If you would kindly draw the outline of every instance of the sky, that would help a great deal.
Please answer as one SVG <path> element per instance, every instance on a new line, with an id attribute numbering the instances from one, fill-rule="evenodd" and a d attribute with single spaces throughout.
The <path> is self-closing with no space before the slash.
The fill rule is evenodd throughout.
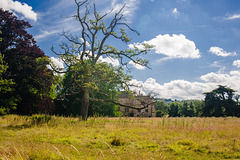
<path id="1" fill-rule="evenodd" d="M 154 45 L 154 48 L 146 55 L 142 57 L 149 60 L 151 69 L 146 68 L 129 62 L 129 66 L 133 68 L 130 74 L 133 76 L 131 83 L 142 87 L 140 88 L 132 88 L 137 91 L 139 90 L 144 94 L 151 93 L 160 98 L 168 98 L 181 100 L 200 99 L 204 99 L 204 92 L 208 92 L 218 87 L 218 85 L 224 85 L 235 90 L 236 94 L 240 94 L 240 1 L 236 0 L 132 0 L 95 0 L 97 10 L 102 14 L 108 13 L 112 8 L 115 13 L 125 4 L 127 4 L 123 11 L 125 18 L 125 22 L 130 26 L 138 31 L 140 35 L 127 31 L 131 41 L 128 45 L 120 43 L 111 40 L 107 42 L 120 49 L 129 48 L 135 45 L 141 48 L 143 43 Z M 51 50 L 51 46 L 57 47 L 64 38 L 58 35 L 64 30 L 68 31 L 74 35 L 80 35 L 80 25 L 71 16 L 76 13 L 76 6 L 73 0 L 21 0 L 16 1 L 12 0 L 0 0 L 0 7 L 6 10 L 10 10 L 21 19 L 28 21 L 33 26 L 28 31 L 36 40 L 39 46 L 57 65 L 62 66 L 61 62 Z M 115 66 L 119 66 L 119 60 L 110 61 L 106 58 L 102 57 L 102 61 L 111 63 Z M 107 23 L 112 18 L 112 14 L 105 19 Z"/>

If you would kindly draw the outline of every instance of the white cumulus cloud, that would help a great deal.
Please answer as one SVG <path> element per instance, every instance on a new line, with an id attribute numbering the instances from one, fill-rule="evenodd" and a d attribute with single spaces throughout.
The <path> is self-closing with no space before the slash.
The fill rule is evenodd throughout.
<path id="1" fill-rule="evenodd" d="M 195 43 L 192 41 L 186 38 L 185 35 L 181 34 L 178 35 L 174 34 L 172 36 L 168 34 L 164 34 L 164 35 L 159 34 L 154 38 L 148 41 L 144 41 L 143 43 L 153 45 L 154 47 L 155 53 L 164 55 L 167 56 L 160 60 L 165 60 L 177 58 L 189 58 L 193 59 L 200 58 L 201 56 L 199 50 L 198 48 L 197 50 Z M 134 46 L 141 47 L 141 43 L 136 43 L 130 46 L 130 47 Z"/>
<path id="2" fill-rule="evenodd" d="M 240 85 L 239 87 L 240 79 L 240 71 L 230 71 L 230 72 L 226 74 L 220 73 L 214 73 L 212 72 L 204 75 L 200 77 L 201 81 L 197 81 L 193 82 L 188 81 L 179 79 L 180 80 L 173 80 L 169 82 L 162 84 L 158 83 L 156 79 L 152 78 L 148 78 L 145 82 L 135 80 L 134 78 L 131 82 L 131 84 L 141 85 L 141 88 L 137 87 L 131 87 L 131 89 L 137 92 L 141 92 L 146 94 L 151 93 L 155 95 L 160 98 L 164 98 L 179 99 L 179 100 L 183 99 L 187 100 L 192 99 L 203 99 L 204 97 L 203 93 L 208 92 L 214 89 L 219 85 L 224 85 L 236 90 L 238 95 L 240 92 Z"/>
<path id="3" fill-rule="evenodd" d="M 146 94 L 151 93 L 154 95 L 157 95 L 157 97 L 162 98 L 181 99 L 202 99 L 203 97 L 203 93 L 210 90 L 211 88 L 203 83 L 195 82 L 191 82 L 183 80 L 174 80 L 167 83 L 161 84 L 160 84 L 153 78 L 148 78 L 145 82 L 141 82 L 143 87 L 142 88 L 132 87 L 131 89 L 135 91 L 139 91 Z M 134 81 L 132 83 L 136 84 L 140 83 L 136 80 L 132 80 Z"/>
<path id="4" fill-rule="evenodd" d="M 205 81 L 206 85 L 207 84 L 225 85 L 230 87 L 239 92 L 240 90 L 240 86 L 238 85 L 240 82 L 240 71 L 231 71 L 227 74 L 219 73 L 212 73 L 212 72 L 205 75 L 201 76 L 201 79 Z"/>
<path id="5" fill-rule="evenodd" d="M 230 77 L 230 75 L 228 74 L 215 73 L 211 72 L 212 73 L 209 73 L 200 77 L 200 79 L 206 82 L 207 83 L 218 83 L 216 84 L 221 83 L 228 81 L 228 80 Z"/>
<path id="6" fill-rule="evenodd" d="M 238 54 L 235 52 L 227 52 L 222 49 L 222 48 L 214 46 L 215 47 L 211 47 L 209 50 L 209 52 L 210 52 L 218 56 L 226 57 L 229 56 L 234 56 Z"/>
<path id="7" fill-rule="evenodd" d="M 240 60 L 235 60 L 233 63 L 233 65 L 238 67 L 239 69 L 240 67 Z"/>
<path id="8" fill-rule="evenodd" d="M 37 19 L 37 13 L 35 13 L 32 9 L 32 7 L 25 3 L 22 3 L 18 1 L 8 0 L 1 0 L 0 3 L 1 8 L 3 8 L 5 10 L 10 10 L 14 12 L 16 12 L 22 14 L 25 18 L 34 20 L 35 22 Z"/>

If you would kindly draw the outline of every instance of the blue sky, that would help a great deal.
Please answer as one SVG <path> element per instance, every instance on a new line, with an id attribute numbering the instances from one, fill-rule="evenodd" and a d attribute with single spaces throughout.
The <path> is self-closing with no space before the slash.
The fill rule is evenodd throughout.
<path id="1" fill-rule="evenodd" d="M 134 45 L 141 47 L 142 43 L 147 43 L 155 46 L 148 55 L 144 56 L 150 63 L 152 69 L 148 69 L 130 64 L 133 68 L 131 74 L 133 77 L 132 83 L 142 86 L 142 88 L 133 88 L 146 94 L 151 92 L 161 98 L 184 99 L 204 99 L 203 93 L 214 89 L 219 85 L 226 85 L 240 93 L 240 28 L 240 1 L 236 0 L 148 0 L 95 0 L 98 11 L 103 14 L 112 9 L 116 11 L 126 3 L 127 5 L 124 11 L 127 23 L 133 28 L 140 32 L 140 36 L 130 32 L 128 33 L 132 41 L 129 46 L 111 41 L 108 42 L 119 48 L 125 48 Z M 50 57 L 57 57 L 51 52 L 50 48 L 59 44 L 63 38 L 58 35 L 63 29 L 69 31 L 74 34 L 78 34 L 80 29 L 78 23 L 70 18 L 66 18 L 76 13 L 76 7 L 73 0 L 43 0 L 39 1 L 27 0 L 16 1 L 10 0 L 1 0 L 0 6 L 6 9 L 13 11 L 19 18 L 27 20 L 33 26 L 29 31 L 35 38 L 41 49 Z M 55 58 L 51 59 L 60 65 L 60 62 Z M 108 16 L 105 21 L 110 21 L 111 16 Z M 102 61 L 110 61 L 103 57 Z M 118 66 L 117 59 L 114 64 Z"/>

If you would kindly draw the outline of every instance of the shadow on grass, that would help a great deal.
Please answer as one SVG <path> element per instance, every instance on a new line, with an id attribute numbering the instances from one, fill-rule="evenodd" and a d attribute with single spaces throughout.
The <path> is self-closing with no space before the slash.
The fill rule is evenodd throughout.
<path id="1" fill-rule="evenodd" d="M 26 124 L 23 124 L 19 125 L 10 125 L 2 128 L 9 130 L 19 130 L 27 128 L 31 128 L 31 125 Z"/>

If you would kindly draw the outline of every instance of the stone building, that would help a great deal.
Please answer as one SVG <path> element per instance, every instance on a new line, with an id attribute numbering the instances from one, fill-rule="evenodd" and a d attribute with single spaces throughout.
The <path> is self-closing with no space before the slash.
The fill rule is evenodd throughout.
<path id="1" fill-rule="evenodd" d="M 154 102 L 154 98 L 150 97 L 150 95 L 145 96 L 140 94 L 139 95 L 135 95 L 134 98 L 129 98 L 129 95 L 124 93 L 123 93 L 119 95 L 119 103 L 129 106 L 133 107 L 131 108 L 120 106 L 120 110 L 123 114 L 124 116 L 137 117 L 155 117 L 155 111 Z"/>

